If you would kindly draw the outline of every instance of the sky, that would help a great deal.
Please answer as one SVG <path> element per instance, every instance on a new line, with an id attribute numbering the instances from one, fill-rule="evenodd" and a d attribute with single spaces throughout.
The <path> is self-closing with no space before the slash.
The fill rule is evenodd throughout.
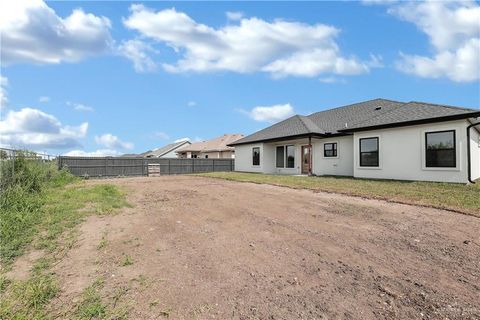
<path id="1" fill-rule="evenodd" d="M 0 118 L 0 145 L 44 152 L 55 155 L 115 155 L 144 152 L 181 139 L 200 141 L 228 133 L 250 134 L 295 114 L 305 115 L 327 109 L 376 98 L 404 101 L 420 101 L 480 109 L 480 4 L 474 1 L 454 2 L 417 2 L 372 0 L 357 2 L 196 2 L 56 1 L 25 0 L 0 2 L 1 61 Z"/>

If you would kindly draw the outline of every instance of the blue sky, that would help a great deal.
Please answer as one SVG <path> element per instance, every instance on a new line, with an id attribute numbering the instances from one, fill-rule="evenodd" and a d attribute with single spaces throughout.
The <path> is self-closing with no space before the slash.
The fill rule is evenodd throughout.
<path id="1" fill-rule="evenodd" d="M 390 1 L 343 2 L 42 2 L 33 0 L 20 4 L 2 4 L 0 28 L 3 42 L 1 51 L 2 101 L 0 129 L 2 145 L 44 151 L 54 154 L 118 154 L 145 151 L 188 136 L 191 140 L 209 139 L 225 133 L 249 134 L 295 113 L 305 114 L 378 97 L 403 101 L 414 100 L 476 108 L 480 108 L 480 32 L 479 28 L 480 8 L 477 2 L 446 3 L 442 2 L 411 3 Z"/>

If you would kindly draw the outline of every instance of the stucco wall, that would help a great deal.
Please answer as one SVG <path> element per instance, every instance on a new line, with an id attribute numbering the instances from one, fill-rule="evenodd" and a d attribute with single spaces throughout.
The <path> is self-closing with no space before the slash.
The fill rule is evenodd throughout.
<path id="1" fill-rule="evenodd" d="M 259 172 L 270 173 L 267 171 L 263 171 L 264 156 L 263 143 L 259 143 L 257 144 L 240 145 L 235 147 L 235 171 L 248 172 Z M 252 148 L 259 147 L 260 149 L 260 166 L 252 166 Z"/>
<path id="2" fill-rule="evenodd" d="M 403 180 L 418 180 L 431 181 L 454 182 L 464 183 L 467 182 L 466 156 L 466 132 L 467 120 L 454 121 L 397 128 L 354 133 L 354 176 L 362 178 L 396 179 Z M 438 131 L 444 130 L 456 130 L 456 168 L 426 168 L 425 163 L 425 132 Z M 359 138 L 379 137 L 379 167 L 371 168 L 359 167 Z"/>
<path id="3" fill-rule="evenodd" d="M 317 175 L 330 175 L 353 176 L 353 136 L 345 136 L 341 137 L 336 137 L 324 139 L 315 139 L 313 143 L 313 158 L 314 160 L 313 173 Z M 337 142 L 337 157 L 324 157 L 324 143 L 334 143 Z"/>
<path id="4" fill-rule="evenodd" d="M 236 154 L 235 167 L 237 171 L 258 172 L 278 174 L 301 174 L 301 147 L 308 144 L 308 139 L 299 139 L 272 143 L 266 143 L 238 146 L 236 148 Z M 312 172 L 318 175 L 338 175 L 353 176 L 353 136 L 342 137 L 326 139 L 312 139 L 312 146 L 313 150 L 312 157 Z M 276 168 L 276 146 L 294 145 L 295 149 L 295 159 L 294 168 Z M 329 142 L 337 142 L 338 154 L 337 158 L 323 158 L 323 144 Z M 252 166 L 252 147 L 260 147 L 260 166 Z"/>
<path id="5" fill-rule="evenodd" d="M 296 139 L 298 140 L 283 141 L 285 142 L 267 143 L 265 145 L 266 163 L 265 165 L 271 173 L 280 174 L 301 174 L 301 145 L 308 145 L 308 139 Z M 294 168 L 276 168 L 276 146 L 285 146 L 287 145 L 294 145 L 295 150 Z"/>
<path id="6" fill-rule="evenodd" d="M 471 139 L 471 154 L 472 176 L 473 180 L 480 178 L 480 135 L 476 129 L 472 128 L 470 129 Z M 480 129 L 480 125 L 476 127 Z"/>

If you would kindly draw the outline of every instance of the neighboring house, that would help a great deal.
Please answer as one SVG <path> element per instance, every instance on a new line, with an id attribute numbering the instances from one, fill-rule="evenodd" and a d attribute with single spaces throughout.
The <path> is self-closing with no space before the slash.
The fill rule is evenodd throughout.
<path id="1" fill-rule="evenodd" d="M 183 147 L 177 151 L 179 158 L 235 158 L 235 149 L 227 145 L 234 142 L 243 137 L 243 135 L 239 134 L 225 134 L 221 136 L 207 141 L 199 142 Z"/>
<path id="2" fill-rule="evenodd" d="M 177 151 L 181 148 L 186 146 L 191 145 L 191 142 L 187 140 L 184 140 L 177 142 L 166 145 L 160 148 L 155 149 L 152 151 L 148 151 L 139 155 L 148 158 L 177 158 L 177 154 L 176 151 Z"/>
<path id="3" fill-rule="evenodd" d="M 362 178 L 434 181 L 463 183 L 480 178 L 480 125 L 470 126 L 480 120 L 480 110 L 462 108 L 419 102 L 400 102 L 382 99 L 376 99 L 316 113 L 306 116 L 296 115 L 230 144 L 235 147 L 236 158 L 235 163 L 235 171 L 283 174 L 305 174 L 350 176 Z"/>

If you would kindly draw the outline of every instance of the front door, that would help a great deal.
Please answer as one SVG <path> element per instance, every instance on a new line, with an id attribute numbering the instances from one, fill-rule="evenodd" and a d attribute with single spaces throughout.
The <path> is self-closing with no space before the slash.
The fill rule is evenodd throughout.
<path id="1" fill-rule="evenodd" d="M 301 147 L 302 158 L 302 162 L 301 173 L 304 174 L 309 174 L 311 166 L 311 150 L 310 146 L 306 145 Z"/>

